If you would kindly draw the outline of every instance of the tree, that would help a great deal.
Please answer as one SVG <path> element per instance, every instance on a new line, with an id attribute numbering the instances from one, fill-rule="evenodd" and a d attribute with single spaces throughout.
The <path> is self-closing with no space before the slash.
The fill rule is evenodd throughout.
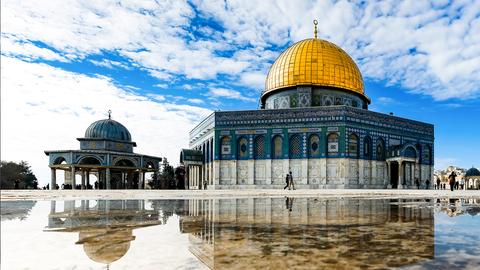
<path id="1" fill-rule="evenodd" d="M 28 188 L 33 189 L 37 189 L 38 184 L 36 176 L 32 172 L 30 167 L 26 161 L 22 161 L 19 163 L 14 162 L 0 161 L 0 183 L 1 189 Z"/>
<path id="2" fill-rule="evenodd" d="M 160 188 L 165 189 L 175 189 L 176 187 L 174 170 L 173 166 L 171 166 L 166 158 L 164 158 L 162 162 L 160 176 Z"/>

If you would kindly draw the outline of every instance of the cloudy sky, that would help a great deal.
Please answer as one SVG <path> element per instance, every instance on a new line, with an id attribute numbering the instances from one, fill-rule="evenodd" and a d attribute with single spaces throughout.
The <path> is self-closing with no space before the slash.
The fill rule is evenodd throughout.
<path id="1" fill-rule="evenodd" d="M 105 118 L 109 109 L 113 111 L 112 118 L 126 125 L 138 145 L 136 152 L 166 157 L 174 164 L 178 163 L 179 148 L 188 147 L 188 131 L 214 110 L 256 109 L 269 67 L 280 53 L 295 42 L 313 36 L 312 19 L 319 20 L 319 37 L 336 43 L 355 59 L 364 77 L 367 95 L 373 100 L 370 109 L 435 124 L 435 167 L 440 168 L 450 164 L 466 167 L 479 166 L 480 102 L 480 1 L 344 1 L 137 1 L 76 1 L 2 0 L 1 6 L 1 160 L 29 161 L 41 184 L 47 184 L 49 177 L 48 160 L 43 151 L 47 149 L 75 149 L 79 147 L 76 138 L 83 137 L 85 130 L 92 121 Z"/>

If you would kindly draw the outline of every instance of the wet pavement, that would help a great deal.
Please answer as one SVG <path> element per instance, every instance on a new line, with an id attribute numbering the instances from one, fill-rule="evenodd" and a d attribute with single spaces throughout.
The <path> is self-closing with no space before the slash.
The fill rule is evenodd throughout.
<path id="1" fill-rule="evenodd" d="M 217 269 L 388 269 L 392 268 L 411 269 L 480 269 L 480 197 L 399 198 L 389 199 L 296 197 L 264 197 L 158 200 L 113 200 L 1 201 L 1 269 Z"/>

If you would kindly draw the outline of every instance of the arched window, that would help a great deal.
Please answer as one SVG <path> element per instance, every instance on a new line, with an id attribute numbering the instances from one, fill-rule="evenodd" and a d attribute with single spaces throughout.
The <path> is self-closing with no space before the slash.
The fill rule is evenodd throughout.
<path id="1" fill-rule="evenodd" d="M 348 139 L 348 156 L 354 158 L 358 158 L 358 137 L 354 134 L 350 134 L 350 135 Z"/>
<path id="2" fill-rule="evenodd" d="M 230 155 L 231 153 L 231 138 L 228 136 L 226 136 L 221 139 L 221 155 Z"/>
<path id="3" fill-rule="evenodd" d="M 242 138 L 238 139 L 237 152 L 237 158 L 240 159 L 244 159 L 248 158 L 248 140 L 244 137 L 240 137 Z"/>
<path id="4" fill-rule="evenodd" d="M 272 140 L 272 158 L 279 159 L 279 158 L 283 158 L 283 151 L 282 147 L 283 143 L 283 140 L 281 136 L 277 135 Z"/>
<path id="5" fill-rule="evenodd" d="M 265 140 L 263 135 L 256 137 L 254 143 L 254 158 L 257 159 L 261 159 L 265 158 Z"/>
<path id="6" fill-rule="evenodd" d="M 411 146 L 407 147 L 404 151 L 404 155 L 405 157 L 416 158 L 416 150 Z"/>
<path id="7" fill-rule="evenodd" d="M 330 133 L 327 137 L 327 142 L 328 156 L 331 156 L 338 155 L 339 147 L 338 143 L 339 137 L 337 133 Z"/>
<path id="8" fill-rule="evenodd" d="M 423 163 L 426 164 L 424 163 L 428 164 L 432 164 L 431 161 L 431 149 L 429 145 L 425 145 L 424 150 L 422 154 L 423 154 Z"/>
<path id="9" fill-rule="evenodd" d="M 320 154 L 320 139 L 318 135 L 314 134 L 310 136 L 309 141 L 309 157 L 318 157 Z"/>
<path id="10" fill-rule="evenodd" d="M 292 158 L 301 158 L 302 156 L 302 146 L 300 136 L 297 134 L 290 136 L 289 153 L 289 157 Z"/>
<path id="11" fill-rule="evenodd" d="M 363 156 L 367 159 L 371 159 L 372 155 L 372 147 L 371 138 L 368 136 L 367 135 L 364 139 Z"/>
<path id="12" fill-rule="evenodd" d="M 383 139 L 381 138 L 379 138 L 377 143 L 376 150 L 376 159 L 379 161 L 384 161 L 385 159 L 385 144 Z"/>

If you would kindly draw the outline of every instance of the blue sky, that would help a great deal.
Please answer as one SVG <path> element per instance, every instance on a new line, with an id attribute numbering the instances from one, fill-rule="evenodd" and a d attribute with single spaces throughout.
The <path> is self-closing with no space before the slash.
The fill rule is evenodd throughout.
<path id="1" fill-rule="evenodd" d="M 436 136 L 435 148 L 436 168 L 443 168 L 448 165 L 480 167 L 478 147 L 480 103 L 480 1 L 364 1 L 356 3 L 345 1 L 75 1 L 6 1 L 1 2 L 2 134 L 2 160 L 28 160 L 43 183 L 48 179 L 47 157 L 42 152 L 47 149 L 75 149 L 79 146 L 75 138 L 81 137 L 90 123 L 106 116 L 108 109 L 113 110 L 113 118 L 127 126 L 138 145 L 137 152 L 166 157 L 174 163 L 178 163 L 178 149 L 188 146 L 188 131 L 213 110 L 256 109 L 269 67 L 282 51 L 295 42 L 313 36 L 313 19 L 319 20 L 319 37 L 336 43 L 354 58 L 364 77 L 366 94 L 373 100 L 370 109 L 434 124 Z"/>

